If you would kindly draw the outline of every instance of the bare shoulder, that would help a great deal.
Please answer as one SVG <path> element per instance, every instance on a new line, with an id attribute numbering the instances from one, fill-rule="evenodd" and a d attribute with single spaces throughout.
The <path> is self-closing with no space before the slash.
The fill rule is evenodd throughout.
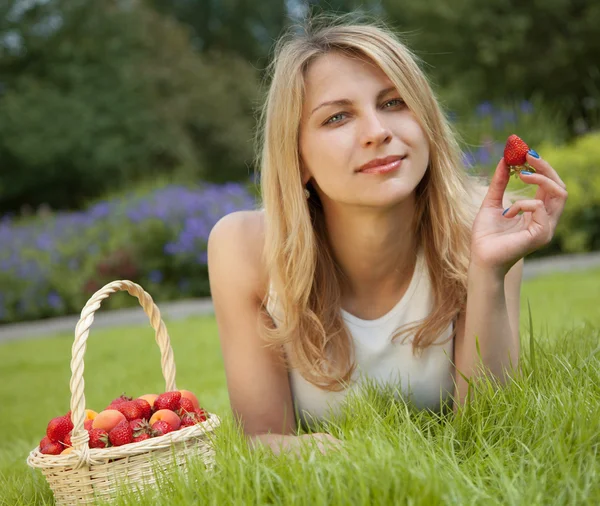
<path id="1" fill-rule="evenodd" d="M 252 287 L 256 292 L 257 297 L 261 300 L 267 288 L 267 275 L 263 260 L 263 253 L 265 236 L 264 213 L 259 210 L 247 210 L 233 212 L 222 217 L 211 230 L 208 241 L 209 267 L 211 262 L 222 264 L 233 274 L 234 270 L 237 282 L 247 288 Z"/>

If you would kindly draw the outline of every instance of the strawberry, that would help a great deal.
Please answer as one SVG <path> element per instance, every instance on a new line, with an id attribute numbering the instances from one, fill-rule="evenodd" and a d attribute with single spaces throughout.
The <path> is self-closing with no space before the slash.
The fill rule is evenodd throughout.
<path id="1" fill-rule="evenodd" d="M 123 414 L 128 421 L 136 420 L 137 419 L 141 419 L 143 415 L 143 411 L 139 404 L 134 401 L 126 401 L 117 405 L 117 410 Z"/>
<path id="2" fill-rule="evenodd" d="M 138 436 L 135 436 L 132 441 L 133 442 L 138 442 L 146 440 L 152 437 L 151 436 L 151 435 L 147 433 L 143 433 Z"/>
<path id="3" fill-rule="evenodd" d="M 126 394 L 122 394 L 121 396 L 111 401 L 110 405 L 116 405 L 133 400 L 133 398 L 125 395 Z"/>
<path id="4" fill-rule="evenodd" d="M 529 150 L 528 145 L 516 135 L 513 134 L 508 137 L 504 150 L 504 159 L 510 170 L 510 175 L 516 174 L 521 171 L 524 167 L 531 172 L 535 172 L 535 169 L 528 164 L 526 160 L 526 156 Z"/>
<path id="5" fill-rule="evenodd" d="M 517 135 L 513 134 L 508 137 L 504 150 L 504 158 L 508 166 L 518 166 L 526 164 L 526 155 L 529 150 L 528 145 L 521 139 Z"/>
<path id="6" fill-rule="evenodd" d="M 84 429 L 90 431 L 88 430 L 92 429 L 93 420 L 85 420 L 84 423 Z"/>
<path id="7" fill-rule="evenodd" d="M 153 408 L 155 412 L 164 409 L 168 409 L 172 411 L 176 411 L 180 408 L 181 392 L 177 391 L 171 391 L 159 395 L 155 401 Z"/>
<path id="8" fill-rule="evenodd" d="M 65 438 L 61 441 L 58 442 L 61 442 L 64 446 L 71 447 L 72 445 L 71 438 L 72 432 L 69 432 Z"/>
<path id="9" fill-rule="evenodd" d="M 61 443 L 54 441 L 50 441 L 49 443 L 40 448 L 40 452 L 44 454 L 57 455 L 59 455 L 64 449 L 63 445 Z"/>
<path id="10" fill-rule="evenodd" d="M 89 438 L 89 444 L 88 442 L 90 448 L 105 448 L 108 444 L 108 433 L 106 430 L 97 428 L 88 430 Z"/>
<path id="11" fill-rule="evenodd" d="M 181 420 L 181 424 L 180 428 L 182 428 L 192 426 L 196 424 L 197 423 L 196 414 L 194 413 L 186 413 L 182 416 Z"/>
<path id="12" fill-rule="evenodd" d="M 133 436 L 133 431 L 128 421 L 127 420 L 123 420 L 112 429 L 108 434 L 108 438 L 113 446 L 121 446 L 132 442 Z"/>
<path id="13" fill-rule="evenodd" d="M 170 424 L 164 421 L 160 420 L 161 421 L 156 421 L 152 426 L 152 428 L 154 436 L 161 436 L 168 433 L 173 431 L 173 429 Z"/>
<path id="14" fill-rule="evenodd" d="M 139 398 L 132 401 L 138 404 L 142 411 L 142 415 L 141 418 L 144 419 L 149 420 L 152 415 L 152 408 L 150 404 L 144 399 L 139 399 Z"/>
<path id="15" fill-rule="evenodd" d="M 202 408 L 198 408 L 194 410 L 200 422 L 205 421 L 206 421 L 208 417 L 208 413 Z"/>
<path id="16" fill-rule="evenodd" d="M 204 421 L 207 419 L 206 412 L 202 408 L 198 408 L 190 413 L 185 413 L 181 419 L 181 427 L 188 427 Z"/>
<path id="17" fill-rule="evenodd" d="M 48 424 L 46 434 L 53 442 L 63 441 L 64 439 L 69 433 L 73 428 L 73 424 L 69 417 L 64 416 L 53 418 Z"/>
<path id="18" fill-rule="evenodd" d="M 40 449 L 52 442 L 52 441 L 48 436 L 44 436 L 41 441 L 40 440 L 39 447 Z"/>
<path id="19" fill-rule="evenodd" d="M 181 398 L 180 403 L 180 413 L 179 411 L 180 416 L 186 413 L 190 413 L 194 412 L 194 407 L 193 403 L 190 399 L 186 398 Z"/>

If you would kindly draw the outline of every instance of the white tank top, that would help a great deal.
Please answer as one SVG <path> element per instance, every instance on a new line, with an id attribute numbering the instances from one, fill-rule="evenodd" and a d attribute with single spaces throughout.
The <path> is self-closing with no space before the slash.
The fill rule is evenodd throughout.
<path id="1" fill-rule="evenodd" d="M 366 377 L 375 382 L 397 386 L 407 400 L 420 409 L 440 410 L 441 404 L 454 389 L 453 361 L 453 339 L 442 345 L 430 345 L 418 358 L 412 355 L 412 342 L 414 335 L 408 336 L 402 345 L 405 335 L 392 344 L 391 337 L 397 328 L 428 316 L 432 309 L 432 288 L 425 258 L 422 249 L 418 252 L 416 266 L 409 287 L 399 302 L 386 314 L 374 320 L 363 320 L 341 309 L 341 313 L 354 341 L 356 369 L 348 389 L 338 392 L 328 392 L 306 381 L 295 368 L 289 371 L 290 385 L 296 414 L 305 425 L 311 426 L 313 421 L 327 418 L 331 411 L 336 412 L 343 402 L 349 389 L 357 389 Z M 276 326 L 281 320 L 281 309 L 277 302 L 277 297 L 271 286 L 267 309 Z M 453 328 L 452 323 L 436 342 L 441 342 L 449 338 Z"/>

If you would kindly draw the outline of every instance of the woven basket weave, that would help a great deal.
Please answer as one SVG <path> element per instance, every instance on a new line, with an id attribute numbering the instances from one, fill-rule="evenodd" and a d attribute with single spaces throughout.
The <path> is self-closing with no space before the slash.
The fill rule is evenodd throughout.
<path id="1" fill-rule="evenodd" d="M 124 486 L 128 489 L 142 489 L 156 485 L 157 470 L 173 469 L 174 464 L 185 472 L 189 458 L 200 458 L 209 470 L 214 467 L 214 449 L 211 443 L 211 435 L 221 422 L 216 414 L 207 413 L 207 421 L 157 437 L 136 443 L 101 449 L 89 448 L 89 435 L 84 426 L 86 404 L 84 392 L 84 356 L 90 327 L 94 319 L 94 314 L 100 307 L 102 301 L 117 291 L 126 291 L 138 299 L 155 332 L 156 341 L 160 349 L 162 371 L 165 381 L 165 391 L 177 390 L 175 379 L 175 365 L 169 336 L 158 309 L 150 295 L 137 284 L 127 280 L 118 280 L 105 285 L 90 298 L 83 309 L 75 330 L 75 339 L 72 349 L 70 390 L 71 394 L 71 418 L 74 426 L 71 439 L 74 451 L 64 455 L 41 454 L 39 446 L 30 452 L 27 461 L 29 466 L 40 469 L 45 476 L 52 491 L 57 505 L 93 504 L 98 498 L 109 502 L 115 498 L 118 488 Z"/>

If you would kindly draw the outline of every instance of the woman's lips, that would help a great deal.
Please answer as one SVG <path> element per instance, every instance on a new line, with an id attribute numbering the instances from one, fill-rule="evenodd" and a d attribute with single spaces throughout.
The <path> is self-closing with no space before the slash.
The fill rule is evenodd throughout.
<path id="1" fill-rule="evenodd" d="M 399 169 L 404 159 L 404 158 L 387 164 L 362 170 L 358 173 L 367 174 L 383 174 L 391 172 Z"/>

